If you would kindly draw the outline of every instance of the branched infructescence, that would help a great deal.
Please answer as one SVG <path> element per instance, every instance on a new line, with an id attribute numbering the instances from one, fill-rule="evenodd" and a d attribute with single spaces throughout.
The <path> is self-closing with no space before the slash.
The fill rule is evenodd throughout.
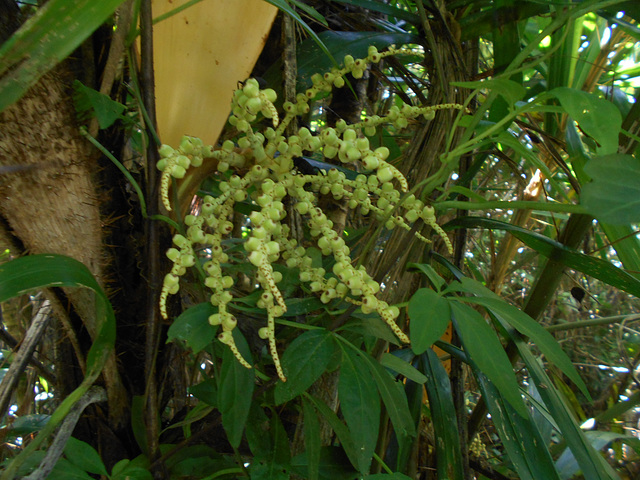
<path id="1" fill-rule="evenodd" d="M 166 306 L 168 295 L 178 293 L 180 276 L 197 261 L 193 244 L 206 245 L 212 253 L 203 268 L 207 276 L 205 283 L 212 291 L 210 302 L 219 310 L 209 318 L 211 325 L 221 325 L 220 341 L 228 346 L 239 361 L 248 368 L 252 368 L 237 349 L 232 334 L 238 320 L 228 310 L 234 279 L 224 274 L 224 265 L 230 260 L 221 243 L 232 234 L 234 224 L 229 220 L 235 203 L 250 199 L 258 208 L 250 214 L 251 230 L 244 243 L 249 262 L 255 266 L 262 293 L 257 305 L 267 311 L 267 326 L 260 329 L 259 335 L 267 341 L 279 378 L 286 381 L 276 348 L 275 321 L 286 312 L 287 306 L 278 285 L 283 276 L 273 269 L 273 264 L 281 260 L 290 268 L 298 269 L 300 281 L 309 285 L 310 290 L 319 294 L 323 304 L 339 298 L 360 306 L 364 313 L 377 312 L 403 343 L 410 340 L 395 322 L 400 310 L 378 298 L 380 284 L 371 278 L 363 266 L 354 267 L 348 246 L 318 205 L 318 194 L 331 195 L 337 200 L 344 199 L 350 209 L 358 209 L 362 215 L 372 214 L 389 229 L 397 227 L 409 230 L 414 222 L 421 220 L 438 232 L 451 252 L 451 242 L 436 221 L 434 209 L 410 194 L 400 203 L 401 195 L 409 191 L 409 184 L 401 172 L 388 162 L 389 151 L 386 147 L 370 148 L 368 137 L 374 135 L 378 126 L 389 123 L 400 129 L 407 126 L 408 120 L 421 116 L 431 120 L 436 110 L 445 108 L 462 109 L 462 105 L 452 104 L 425 107 L 395 106 L 384 116 L 371 116 L 352 126 L 340 120 L 334 128 L 324 128 L 316 135 L 306 128 L 300 128 L 295 136 L 284 137 L 285 128 L 295 116 L 309 112 L 309 102 L 320 93 L 345 85 L 344 74 L 351 73 L 354 78 L 360 78 L 369 63 L 378 63 L 382 57 L 405 52 L 394 48 L 382 53 L 370 46 L 368 57 L 356 60 L 347 55 L 344 68 L 312 76 L 313 86 L 297 96 L 296 103 L 285 102 L 283 107 L 285 114 L 281 121 L 275 105 L 276 95 L 272 89 L 260 90 L 257 81 L 250 79 L 234 95 L 230 123 L 241 133 L 236 144 L 228 140 L 218 149 L 204 145 L 198 138 L 184 137 L 178 149 L 163 144 L 158 168 L 162 170 L 161 193 L 164 206 L 170 211 L 169 193 L 170 177 L 183 178 L 189 167 L 198 167 L 206 159 L 217 159 L 217 169 L 223 179 L 219 184 L 220 196 L 205 196 L 199 214 L 185 217 L 186 236 L 176 234 L 167 255 L 174 265 L 165 278 L 160 300 L 162 316 L 167 317 Z M 331 256 L 335 261 L 331 273 L 313 265 L 305 247 L 290 237 L 289 227 L 281 222 L 286 215 L 283 203 L 287 198 L 302 217 L 307 218 L 310 237 L 323 256 Z M 294 158 L 303 156 L 303 152 L 321 154 L 327 159 L 336 159 L 363 172 L 350 180 L 338 168 L 307 175 L 294 169 Z M 251 125 L 259 114 L 272 119 L 273 127 L 266 128 L 263 133 L 254 131 Z M 423 242 L 428 239 L 416 234 Z"/>

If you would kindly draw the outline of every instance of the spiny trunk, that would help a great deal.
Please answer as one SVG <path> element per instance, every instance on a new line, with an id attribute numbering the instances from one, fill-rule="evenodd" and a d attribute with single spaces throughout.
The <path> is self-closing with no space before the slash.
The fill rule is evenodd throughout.
<path id="1" fill-rule="evenodd" d="M 44 77 L 19 101 L 0 114 L 0 166 L 10 172 L 0 176 L 0 214 L 28 253 L 51 253 L 71 256 L 86 265 L 99 282 L 104 284 L 103 269 L 104 258 L 100 215 L 95 175 L 98 165 L 89 145 L 81 136 L 75 122 L 75 116 L 64 69 L 59 68 Z M 122 423 L 121 415 L 127 403 L 115 362 L 115 356 L 111 355 L 104 373 L 108 389 L 111 423 L 116 425 Z M 91 337 L 96 336 L 95 300 L 92 292 L 86 289 L 64 289 L 75 312 L 79 315 Z"/>

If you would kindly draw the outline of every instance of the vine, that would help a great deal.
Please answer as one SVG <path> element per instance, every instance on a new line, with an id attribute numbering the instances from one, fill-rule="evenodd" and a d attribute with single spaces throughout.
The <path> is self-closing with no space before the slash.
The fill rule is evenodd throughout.
<path id="1" fill-rule="evenodd" d="M 258 208 L 250 214 L 251 230 L 243 244 L 249 262 L 257 269 L 257 280 L 262 290 L 257 306 L 267 311 L 267 324 L 259 330 L 260 337 L 266 339 L 279 379 L 286 381 L 276 348 L 275 321 L 288 310 L 279 286 L 283 275 L 272 268 L 275 262 L 284 262 L 288 268 L 298 270 L 300 280 L 326 304 L 338 298 L 359 306 L 363 313 L 378 313 L 402 343 L 410 340 L 395 322 L 400 310 L 377 297 L 381 287 L 368 273 L 364 266 L 354 267 L 350 249 L 325 213 L 318 206 L 318 195 L 332 195 L 335 200 L 345 201 L 350 210 L 358 209 L 361 215 L 372 215 L 388 229 L 401 228 L 410 231 L 414 223 L 421 220 L 436 231 L 451 252 L 451 242 L 436 221 L 434 210 L 412 194 L 408 195 L 409 185 L 403 174 L 389 162 L 389 149 L 384 146 L 372 149 L 368 137 L 373 136 L 380 125 L 391 124 L 398 129 L 405 128 L 410 120 L 420 117 L 431 120 L 438 109 L 463 109 L 463 105 L 449 104 L 422 107 L 409 105 L 393 106 L 385 116 L 370 115 L 354 125 L 339 120 L 334 128 L 323 128 L 318 135 L 303 127 L 294 135 L 284 137 L 285 129 L 294 117 L 310 112 L 309 102 L 320 94 L 345 85 L 345 76 L 348 72 L 356 79 L 361 77 L 370 63 L 377 63 L 386 56 L 409 53 L 406 49 L 393 48 L 381 53 L 372 45 L 366 58 L 345 57 L 343 68 L 312 76 L 313 86 L 297 96 L 296 103 L 284 102 L 282 121 L 274 103 L 277 97 L 273 89 L 261 89 L 255 79 L 249 79 L 234 94 L 229 122 L 241 135 L 235 143 L 227 139 L 218 150 L 206 145 L 198 138 L 185 136 L 177 149 L 163 144 L 160 149 L 161 193 L 164 206 L 170 211 L 169 190 L 171 178 L 182 179 L 190 167 L 200 167 L 207 158 L 217 161 L 217 171 L 225 179 L 219 183 L 220 196 L 205 195 L 199 214 L 185 216 L 186 235 L 176 234 L 167 255 L 174 265 L 165 277 L 160 299 L 161 314 L 167 319 L 167 297 L 178 292 L 180 277 L 199 260 L 194 250 L 196 244 L 206 245 L 212 253 L 203 266 L 206 275 L 205 284 L 212 292 L 210 301 L 218 312 L 209 317 L 210 324 L 222 328 L 217 338 L 229 347 L 239 362 L 247 368 L 252 366 L 237 350 L 232 334 L 238 320 L 229 310 L 234 282 L 233 276 L 225 275 L 225 264 L 230 260 L 221 242 L 232 234 L 234 227 L 230 219 L 236 203 L 250 200 Z M 323 256 L 331 256 L 335 261 L 331 272 L 314 266 L 305 246 L 299 244 L 283 221 L 286 216 L 284 201 L 292 202 L 298 214 L 307 219 L 310 237 Z M 337 168 L 306 174 L 296 170 L 293 160 L 306 152 L 321 154 L 327 159 L 336 159 L 363 172 L 351 180 Z M 271 120 L 272 126 L 259 133 L 251 127 L 260 115 Z M 424 236 L 414 233 L 423 241 L 429 242 Z"/>

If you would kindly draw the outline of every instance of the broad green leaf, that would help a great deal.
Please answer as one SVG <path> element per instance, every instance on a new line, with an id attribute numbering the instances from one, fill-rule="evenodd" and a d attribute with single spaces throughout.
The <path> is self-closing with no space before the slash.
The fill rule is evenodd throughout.
<path id="1" fill-rule="evenodd" d="M 225 346 L 218 386 L 218 408 L 222 417 L 222 421 L 229 443 L 236 448 L 239 446 L 248 415 L 254 388 L 254 369 L 247 369 L 238 362 L 229 348 Z M 238 349 L 245 359 L 252 359 L 251 354 L 247 343 L 237 327 L 233 332 L 233 337 Z"/>
<path id="2" fill-rule="evenodd" d="M 407 398 L 401 383 L 395 380 L 384 367 L 369 355 L 363 352 L 361 355 L 367 366 L 369 371 L 373 377 L 397 435 L 399 443 L 408 442 L 411 437 L 415 436 L 415 425 L 408 406 Z"/>
<path id="3" fill-rule="evenodd" d="M 404 376 L 408 379 L 419 384 L 424 384 L 427 380 L 425 376 L 411 364 L 395 355 L 396 351 L 393 353 L 384 353 L 379 362 L 384 366 Z M 411 352 L 413 358 L 413 352 Z"/>
<path id="4" fill-rule="evenodd" d="M 536 345 L 549 361 L 562 370 L 581 390 L 585 396 L 590 397 L 586 386 L 574 367 L 572 362 L 552 335 L 543 327 L 524 312 L 500 299 L 493 298 L 482 296 L 476 297 L 466 297 L 461 299 L 471 303 L 482 305 L 486 308 L 501 320 L 509 324 L 532 341 Z"/>
<path id="5" fill-rule="evenodd" d="M 92 446 L 85 442 L 72 437 L 70 437 L 67 442 L 64 451 L 66 458 L 73 464 L 84 471 L 100 475 L 107 475 L 106 469 L 99 454 Z"/>
<path id="6" fill-rule="evenodd" d="M 532 379 L 538 387 L 538 391 L 544 403 L 555 420 L 567 444 L 579 465 L 583 475 L 586 480 L 614 479 L 619 478 L 607 463 L 591 445 L 577 423 L 573 414 L 568 407 L 562 397 L 529 349 L 525 342 L 518 335 L 511 338 L 515 343 L 521 358 L 526 365 Z"/>
<path id="7" fill-rule="evenodd" d="M 104 22 L 124 0 L 51 0 L 37 10 L 36 14 L 32 17 L 11 37 L 0 48 L 0 111 L 17 101 L 38 79 L 70 54 Z"/>
<path id="8" fill-rule="evenodd" d="M 380 415 L 380 399 L 375 382 L 366 372 L 367 368 L 363 360 L 349 348 L 344 348 L 342 358 L 338 388 L 338 392 L 342 414 L 351 433 L 354 445 L 357 453 L 358 469 L 361 473 L 365 474 L 369 471 L 372 458 L 378 438 Z"/>
<path id="9" fill-rule="evenodd" d="M 409 302 L 408 313 L 410 320 L 410 331 L 411 347 L 417 356 L 432 346 L 434 342 L 440 339 L 446 330 L 451 320 L 451 314 L 448 300 L 431 289 L 423 288 L 417 291 L 412 297 Z"/>
<path id="10" fill-rule="evenodd" d="M 216 406 L 217 402 L 217 385 L 215 381 L 209 378 L 207 378 L 200 383 L 188 387 L 188 392 L 194 396 L 199 400 L 211 406 Z"/>
<path id="11" fill-rule="evenodd" d="M 283 316 L 285 317 L 289 317 L 307 314 L 323 308 L 324 304 L 316 297 L 307 297 L 303 298 L 294 298 L 285 300 L 286 305 L 287 309 Z"/>
<path id="12" fill-rule="evenodd" d="M 464 349 L 482 373 L 486 375 L 496 386 L 517 412 L 524 417 L 528 414 L 522 399 L 517 381 L 510 362 L 496 333 L 479 313 L 467 305 L 451 301 L 450 305 L 455 327 L 462 340 Z"/>
<path id="13" fill-rule="evenodd" d="M 451 82 L 451 85 L 454 86 L 472 89 L 489 90 L 493 90 L 505 99 L 509 106 L 513 107 L 515 103 L 523 99 L 526 92 L 526 89 L 518 82 L 504 78 L 494 78 L 489 80 L 479 81 L 457 82 Z"/>
<path id="14" fill-rule="evenodd" d="M 398 339 L 388 325 L 376 314 L 365 314 L 360 311 L 357 311 L 352 314 L 352 318 L 342 327 L 338 330 L 356 332 L 364 336 L 369 335 L 383 340 L 393 345 L 399 345 Z"/>
<path id="15" fill-rule="evenodd" d="M 618 137 L 622 123 L 622 118 L 618 109 L 610 102 L 592 93 L 567 87 L 558 87 L 549 92 L 556 96 L 565 110 L 580 126 L 583 131 L 594 139 L 600 146 L 597 150 L 600 155 L 616 154 L 618 147 Z"/>
<path id="16" fill-rule="evenodd" d="M 122 104 L 113 100 L 107 95 L 85 86 L 77 80 L 72 84 L 75 91 L 74 99 L 76 110 L 81 117 L 90 110 L 93 110 L 93 114 L 97 119 L 101 129 L 105 129 L 111 126 L 119 118 L 126 107 Z"/>
<path id="17" fill-rule="evenodd" d="M 457 419 L 453 402 L 449 377 L 438 357 L 433 350 L 428 349 L 420 357 L 419 366 L 423 371 L 427 380 L 425 385 L 429 401 L 429 406 L 433 423 L 435 436 L 438 440 L 435 445 L 438 477 L 453 480 L 460 480 L 464 479 L 462 457 L 458 432 Z"/>
<path id="18" fill-rule="evenodd" d="M 284 353 L 281 359 L 282 367 L 287 378 L 287 382 L 279 382 L 276 386 L 274 392 L 275 404 L 279 405 L 293 399 L 308 389 L 320 376 L 325 370 L 330 360 L 335 347 L 330 333 L 325 330 L 310 330 L 301 335 L 292 342 Z"/>
<path id="19" fill-rule="evenodd" d="M 60 255 L 43 254 L 21 257 L 0 265 L 0 303 L 36 289 L 50 287 L 82 287 L 91 289 L 96 293 L 97 329 L 98 333 L 89 350 L 86 361 L 87 370 L 82 383 L 61 402 L 37 437 L 31 441 L 3 472 L 3 478 L 11 478 L 20 466 L 42 443 L 56 428 L 69 412 L 73 406 L 91 386 L 102 370 L 109 354 L 113 352 L 116 332 L 115 317 L 112 307 L 106 295 L 87 267 L 75 259 Z"/>
<path id="20" fill-rule="evenodd" d="M 335 433 L 344 451 L 352 465 L 357 468 L 358 462 L 358 456 L 353 439 L 349 430 L 345 425 L 329 407 L 321 400 L 309 394 L 305 394 L 309 400 L 313 403 L 315 407 L 329 424 Z"/>
<path id="21" fill-rule="evenodd" d="M 13 421 L 9 427 L 9 434 L 12 435 L 26 437 L 42 429 L 46 425 L 50 418 L 50 415 L 44 414 L 31 414 L 18 417 Z"/>
<path id="22" fill-rule="evenodd" d="M 249 448 L 254 458 L 267 457 L 273 449 L 273 442 L 270 433 L 270 419 L 266 414 L 264 408 L 256 402 L 253 402 L 250 407 L 246 428 L 246 436 Z"/>
<path id="23" fill-rule="evenodd" d="M 208 302 L 205 302 L 189 308 L 179 315 L 172 323 L 167 333 L 167 343 L 175 340 L 184 341 L 187 347 L 192 349 L 193 353 L 198 353 L 212 343 L 216 336 L 217 328 L 211 325 L 208 320 L 210 315 L 217 313 L 218 309 Z"/>
<path id="24" fill-rule="evenodd" d="M 65 458 L 60 458 L 53 469 L 46 478 L 50 480 L 91 480 L 92 478 L 87 472 Z"/>
<path id="25" fill-rule="evenodd" d="M 309 480 L 318 480 L 319 476 L 320 461 L 321 457 L 320 427 L 316 412 L 309 400 L 303 397 L 303 405 L 304 435 L 305 451 L 308 464 L 307 465 L 308 469 L 307 472 Z"/>
<path id="26" fill-rule="evenodd" d="M 508 223 L 481 217 L 460 217 L 446 224 L 446 228 L 472 228 L 476 227 L 493 229 L 506 230 L 527 245 L 548 258 L 552 258 L 563 263 L 568 267 L 598 279 L 610 285 L 640 298 L 640 281 L 623 270 L 606 261 L 580 253 L 561 244 L 545 236 Z"/>
<path id="27" fill-rule="evenodd" d="M 590 214 L 606 223 L 615 225 L 640 222 L 640 160 L 628 155 L 615 154 L 596 157 L 588 161 L 584 169 L 587 174 L 591 177 L 592 181 L 584 185 L 580 195 L 581 203 Z"/>
<path id="28" fill-rule="evenodd" d="M 509 459 L 522 480 L 559 479 L 550 454 L 538 430 L 528 415 L 524 417 L 516 412 L 500 391 L 481 371 L 474 369 L 474 373 L 486 404 L 497 433 L 507 453 Z"/>

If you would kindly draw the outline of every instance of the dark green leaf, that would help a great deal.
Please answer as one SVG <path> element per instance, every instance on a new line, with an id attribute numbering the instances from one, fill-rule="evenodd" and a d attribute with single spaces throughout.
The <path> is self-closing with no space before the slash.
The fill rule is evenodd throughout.
<path id="1" fill-rule="evenodd" d="M 457 419 L 453 402 L 449 377 L 438 357 L 433 350 L 428 349 L 421 355 L 419 365 L 426 376 L 426 389 L 429 401 L 429 406 L 433 423 L 435 436 L 438 440 L 435 445 L 438 477 L 453 480 L 460 480 L 464 479 L 462 458 L 458 433 Z"/>
<path id="2" fill-rule="evenodd" d="M 54 480 L 92 480 L 92 477 L 83 469 L 79 467 L 65 458 L 60 458 L 53 469 L 47 477 L 47 479 Z"/>
<path id="3" fill-rule="evenodd" d="M 319 377 L 325 371 L 335 347 L 330 333 L 325 330 L 310 330 L 301 335 L 291 343 L 283 355 L 281 361 L 287 381 L 278 383 L 274 391 L 276 405 L 289 401 L 307 390 Z"/>
<path id="4" fill-rule="evenodd" d="M 447 228 L 457 228 L 461 227 L 470 228 L 477 227 L 504 230 L 508 231 L 525 244 L 548 258 L 564 263 L 568 267 L 598 279 L 616 288 L 623 290 L 640 298 L 640 281 L 607 261 L 582 254 L 542 235 L 504 222 L 480 217 L 460 217 L 446 224 Z"/>
<path id="5" fill-rule="evenodd" d="M 395 430 L 399 443 L 408 442 L 411 437 L 415 436 L 415 425 L 408 406 L 407 398 L 401 383 L 395 380 L 384 367 L 369 355 L 363 352 L 361 356 L 366 363 L 370 373 L 372 375 Z"/>
<path id="6" fill-rule="evenodd" d="M 380 399 L 375 383 L 371 377 L 365 373 L 367 368 L 363 360 L 349 348 L 344 348 L 343 351 L 338 390 L 341 411 L 351 434 L 357 454 L 358 470 L 365 475 L 369 470 L 378 437 L 380 413 Z"/>
<path id="7" fill-rule="evenodd" d="M 205 379 L 204 381 L 198 384 L 190 386 L 188 389 L 189 393 L 195 396 L 199 400 L 207 404 L 215 407 L 217 403 L 217 386 L 214 380 L 209 379 Z"/>
<path id="8" fill-rule="evenodd" d="M 338 447 L 322 447 L 320 451 L 319 470 L 319 480 L 357 480 L 361 477 L 351 465 L 342 448 Z M 293 472 L 303 478 L 307 473 L 307 468 L 310 462 L 308 459 L 307 451 L 293 458 L 291 463 Z"/>
<path id="9" fill-rule="evenodd" d="M 408 313 L 410 320 L 410 332 L 411 346 L 416 356 L 422 353 L 432 346 L 435 341 L 440 339 L 446 330 L 451 320 L 451 314 L 448 300 L 431 289 L 423 288 L 417 291 L 410 300 L 408 309 Z"/>
<path id="10" fill-rule="evenodd" d="M 309 401 L 303 397 L 303 410 L 305 451 L 307 460 L 308 471 L 307 472 L 309 480 L 318 480 L 319 476 L 320 462 L 321 458 L 320 425 L 315 410 Z"/>
<path id="11" fill-rule="evenodd" d="M 584 169 L 587 174 L 591 177 L 592 181 L 583 186 L 580 197 L 581 203 L 590 214 L 606 223 L 615 225 L 640 222 L 640 161 L 629 155 L 614 154 L 596 157 L 588 161 Z"/>
<path id="12" fill-rule="evenodd" d="M 184 341 L 188 347 L 196 354 L 211 344 L 216 336 L 217 328 L 211 325 L 208 320 L 210 315 L 217 313 L 218 309 L 208 302 L 205 302 L 189 308 L 177 317 L 172 323 L 167 333 L 167 343 L 175 340 Z"/>
<path id="13" fill-rule="evenodd" d="M 559 479 L 549 452 L 538 431 L 529 416 L 524 417 L 518 414 L 504 397 L 499 389 L 480 371 L 474 367 L 474 373 L 486 404 L 497 433 L 512 463 L 520 478 L 524 480 Z"/>
<path id="14" fill-rule="evenodd" d="M 254 369 L 247 369 L 238 362 L 229 348 L 225 346 L 223 357 L 218 389 L 218 407 L 222 417 L 222 421 L 229 443 L 237 448 L 240 443 L 252 400 L 254 385 Z M 252 359 L 247 342 L 237 328 L 232 331 L 237 348 L 245 359 Z"/>
<path id="15" fill-rule="evenodd" d="M 518 383 L 509 360 L 495 331 L 491 328 L 480 314 L 469 306 L 456 302 L 451 302 L 451 309 L 455 327 L 459 334 L 466 352 L 478 367 L 480 371 L 490 379 L 518 413 L 524 417 L 527 413 L 526 408 L 522 400 Z"/>
<path id="16" fill-rule="evenodd" d="M 404 376 L 408 379 L 419 384 L 423 384 L 427 381 L 426 377 L 411 364 L 395 355 L 396 351 L 392 354 L 386 353 L 382 355 L 379 363 L 395 372 Z"/>
<path id="17" fill-rule="evenodd" d="M 100 475 L 107 475 L 107 472 L 99 454 L 93 447 L 85 442 L 70 436 L 64 450 L 64 454 L 69 461 L 84 471 Z"/>
<path id="18" fill-rule="evenodd" d="M 394 345 L 399 345 L 399 341 L 388 325 L 376 314 L 365 314 L 360 311 L 357 311 L 352 314 L 352 317 L 347 324 L 340 329 L 346 331 L 356 332 L 364 336 L 369 335 L 386 341 Z"/>
<path id="19" fill-rule="evenodd" d="M 415 270 L 419 271 L 426 275 L 429 280 L 436 291 L 440 291 L 444 287 L 446 283 L 444 279 L 439 275 L 431 265 L 427 264 L 407 263 L 407 271 L 411 272 Z"/>
<path id="20" fill-rule="evenodd" d="M 572 362 L 562 349 L 555 339 L 547 330 L 521 310 L 507 303 L 501 299 L 483 296 L 469 298 L 462 298 L 462 300 L 481 305 L 485 307 L 497 317 L 510 325 L 534 342 L 547 359 L 563 371 L 581 390 L 586 397 L 590 396 L 586 386 L 574 367 Z"/>
<path id="21" fill-rule="evenodd" d="M 270 424 L 270 432 L 272 449 L 267 456 L 256 457 L 251 464 L 250 469 L 251 480 L 289 480 L 290 456 L 289 440 L 283 427 L 278 415 L 274 414 L 271 419 Z"/>
<path id="22" fill-rule="evenodd" d="M 30 415 L 20 416 L 12 423 L 9 430 L 11 435 L 20 436 L 27 436 L 41 430 L 47 423 L 49 421 L 50 415 L 44 414 L 32 414 Z"/>
<path id="23" fill-rule="evenodd" d="M 386 473 L 382 473 L 371 475 L 367 475 L 364 480 L 411 480 L 411 477 L 398 472 L 388 474 Z M 444 478 L 446 477 L 441 477 Z"/>
<path id="24" fill-rule="evenodd" d="M 417 26 L 421 23 L 419 15 L 411 11 L 405 10 L 389 4 L 374 0 L 331 0 L 334 2 L 359 7 L 386 15 L 393 18 L 406 21 Z"/>
<path id="25" fill-rule="evenodd" d="M 313 403 L 315 407 L 329 424 L 335 433 L 352 465 L 357 468 L 358 462 L 358 456 L 353 439 L 349 430 L 345 425 L 329 407 L 321 400 L 311 395 L 306 394 L 308 399 Z"/>
<path id="26" fill-rule="evenodd" d="M 307 297 L 303 298 L 294 298 L 285 300 L 287 310 L 284 315 L 284 317 L 290 317 L 300 315 L 304 315 L 315 311 L 320 309 L 324 307 L 324 304 L 316 297 Z"/>
<path id="27" fill-rule="evenodd" d="M 615 154 L 618 148 L 618 137 L 622 123 L 622 118 L 619 110 L 610 102 L 592 93 L 567 87 L 554 88 L 550 93 L 556 96 L 565 110 L 580 126 L 583 131 L 599 143 L 598 153 L 602 155 Z"/>
<path id="28" fill-rule="evenodd" d="M 77 80 L 73 84 L 75 92 L 74 99 L 76 110 L 81 117 L 91 109 L 94 115 L 97 119 L 101 129 L 105 129 L 109 127 L 119 118 L 126 107 L 122 104 L 113 100 L 108 96 L 86 86 Z"/>

